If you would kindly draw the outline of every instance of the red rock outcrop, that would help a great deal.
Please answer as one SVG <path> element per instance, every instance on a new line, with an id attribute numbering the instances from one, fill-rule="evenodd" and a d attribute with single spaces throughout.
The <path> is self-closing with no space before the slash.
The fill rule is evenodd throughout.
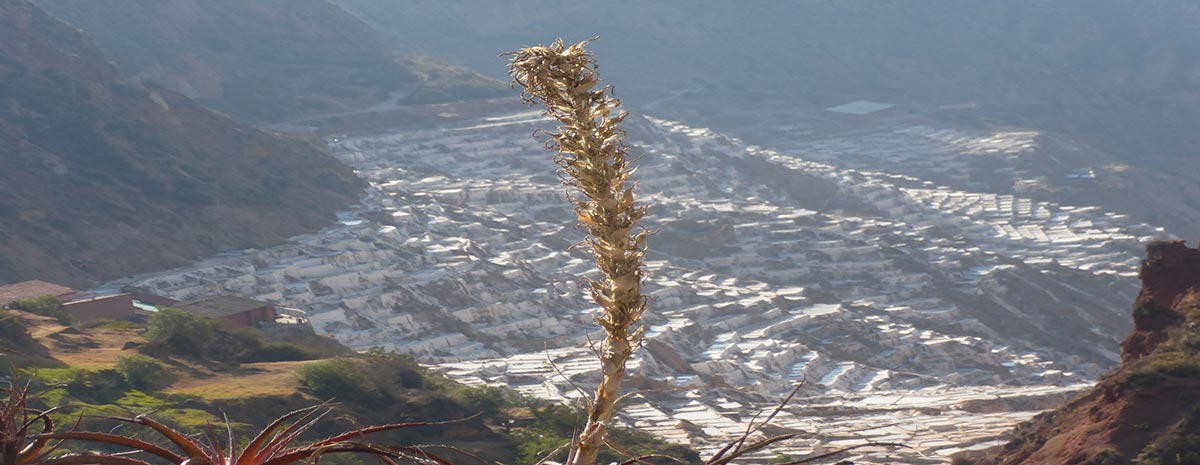
<path id="1" fill-rule="evenodd" d="M 1185 316 L 1176 307 L 1189 290 L 1200 286 L 1200 250 L 1188 248 L 1182 241 L 1155 242 L 1147 247 L 1148 257 L 1144 262 L 1140 275 L 1143 286 L 1135 304 L 1133 314 L 1135 327 L 1133 332 L 1122 344 L 1122 360 L 1136 360 L 1152 352 L 1158 345 L 1167 340 L 1168 330 L 1179 325 Z"/>
<path id="2" fill-rule="evenodd" d="M 1032 421 L 1017 427 L 1017 438 L 979 465 L 1034 465 L 1144 464 L 1180 465 L 1200 463 L 1200 292 L 1200 250 L 1187 247 L 1182 241 L 1150 243 L 1141 273 L 1143 286 L 1133 310 L 1135 329 L 1123 343 L 1122 365 L 1090 391 L 1057 410 L 1040 415 Z"/>

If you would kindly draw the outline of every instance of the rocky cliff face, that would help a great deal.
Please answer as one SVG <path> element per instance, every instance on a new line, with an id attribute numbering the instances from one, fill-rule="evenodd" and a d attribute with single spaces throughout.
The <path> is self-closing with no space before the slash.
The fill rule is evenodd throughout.
<path id="1" fill-rule="evenodd" d="M 34 277 L 76 284 L 174 265 L 227 249 L 270 244 L 307 229 L 314 229 L 331 221 L 335 210 L 356 200 L 361 186 L 349 169 L 331 159 L 310 142 L 283 139 L 237 123 L 165 88 L 119 81 L 120 75 L 84 33 L 57 21 L 25 0 L 0 0 L 0 151 L 0 282 Z"/>
<path id="2" fill-rule="evenodd" d="M 121 0 L 100 2 L 88 0 L 34 0 L 41 8 L 92 35 L 100 49 L 113 58 L 124 77 L 154 82 L 245 121 L 275 122 L 318 114 L 345 111 L 394 98 L 422 102 L 470 98 L 492 95 L 504 86 L 470 72 L 421 59 L 403 57 L 387 46 L 369 26 L 325 0 L 277 0 L 255 1 L 225 0 Z"/>
<path id="3" fill-rule="evenodd" d="M 1200 293 L 1200 250 L 1189 248 L 1181 241 L 1154 243 L 1148 246 L 1148 255 L 1141 272 L 1143 286 L 1134 308 L 1135 331 L 1123 342 L 1123 364 L 1091 391 L 1055 411 L 1044 414 L 1018 428 L 1018 438 L 1004 447 L 1000 453 L 982 464 L 1122 464 L 1155 465 L 1200 463 Z"/>

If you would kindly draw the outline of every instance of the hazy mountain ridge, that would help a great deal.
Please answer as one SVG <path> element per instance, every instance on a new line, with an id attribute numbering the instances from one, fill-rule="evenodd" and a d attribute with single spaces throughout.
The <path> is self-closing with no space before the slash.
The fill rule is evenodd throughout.
<path id="1" fill-rule="evenodd" d="M 311 142 L 283 139 L 236 123 L 169 90 L 119 81 L 117 72 L 84 34 L 54 19 L 24 0 L 0 1 L 0 144 L 5 148 L 0 161 L 0 280 L 39 278 L 79 284 L 179 264 L 225 249 L 270 244 L 330 221 L 335 210 L 357 199 L 361 184 L 346 167 L 329 158 Z"/>
<path id="2" fill-rule="evenodd" d="M 42 8 L 93 35 L 99 47 L 112 57 L 124 76 L 155 82 L 243 120 L 276 122 L 310 115 L 342 111 L 399 97 L 403 101 L 449 101 L 495 95 L 503 86 L 471 72 L 419 58 L 403 56 L 385 45 L 374 29 L 325 0 L 274 0 L 249 2 L 232 0 L 121 0 L 101 1 L 79 0 L 35 0 Z"/>
<path id="3" fill-rule="evenodd" d="M 545 42 L 559 35 L 576 41 L 598 34 L 602 39 L 593 46 L 604 63 L 606 76 L 626 93 L 707 83 L 738 95 L 737 81 L 746 107 L 763 103 L 752 94 L 760 87 L 836 104 L 851 96 L 921 104 L 976 102 L 1019 109 L 1028 106 L 1047 111 L 1078 104 L 1104 104 L 1096 98 L 1129 100 L 1147 108 L 1186 109 L 1196 101 L 1195 84 L 1200 81 L 1200 66 L 1188 59 L 1200 37 L 1196 24 L 1200 9 L 1190 2 L 1175 0 L 1146 6 L 1113 0 L 1060 2 L 1045 0 L 962 2 L 943 1 L 925 2 L 882 1 L 866 4 L 812 0 L 796 2 L 608 2 L 602 4 L 532 0 L 502 5 L 484 1 L 444 2 L 427 1 L 332 0 L 375 25 L 393 40 L 499 77 L 504 72 L 490 48 Z M 698 104 L 714 97 L 698 93 L 691 96 Z"/>
<path id="4" fill-rule="evenodd" d="M 1114 161 L 1135 167 L 1121 175 L 1123 186 L 1110 187 L 1112 203 L 1119 211 L 1161 224 L 1180 234 L 1200 234 L 1200 191 L 1191 180 L 1200 177 L 1200 167 L 1190 161 L 1200 152 L 1200 66 L 1192 56 L 1200 46 L 1200 9 L 1192 2 L 1177 0 L 1141 4 L 1113 0 L 934 2 L 879 1 L 866 3 L 813 0 L 790 2 L 557 2 L 530 0 L 501 5 L 484 1 L 441 2 L 429 1 L 333 0 L 375 26 L 394 42 L 499 77 L 505 69 L 494 53 L 563 37 L 569 41 L 601 36 L 593 46 L 605 76 L 632 109 L 729 132 L 757 144 L 771 146 L 778 132 L 792 132 L 826 107 L 863 99 L 899 104 L 906 112 L 929 113 L 990 129 L 1025 127 L 1077 140 L 1104 153 L 1096 163 Z M 961 110 L 943 110 L 942 106 L 960 106 Z"/>

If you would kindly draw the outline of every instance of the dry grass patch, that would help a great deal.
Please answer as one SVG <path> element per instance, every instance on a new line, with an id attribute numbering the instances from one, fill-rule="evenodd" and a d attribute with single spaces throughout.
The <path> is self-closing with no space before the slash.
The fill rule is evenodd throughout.
<path id="1" fill-rule="evenodd" d="M 224 400 L 241 399 L 266 396 L 288 396 L 300 391 L 301 387 L 295 373 L 298 368 L 313 361 L 298 361 L 296 362 L 272 362 L 245 364 L 235 373 L 220 373 L 210 372 L 212 376 L 198 376 L 182 377 L 164 392 L 168 394 L 176 394 L 194 396 L 204 400 Z"/>

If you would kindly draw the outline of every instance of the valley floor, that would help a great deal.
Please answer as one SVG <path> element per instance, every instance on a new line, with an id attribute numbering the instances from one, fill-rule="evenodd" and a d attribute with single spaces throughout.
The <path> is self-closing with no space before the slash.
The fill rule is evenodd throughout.
<path id="1" fill-rule="evenodd" d="M 856 463 L 940 463 L 999 443 L 1011 427 L 1081 390 L 1118 361 L 1117 339 L 1127 333 L 1142 244 L 1164 231 L 1095 206 L 1062 204 L 967 183 L 981 167 L 1009 166 L 1042 154 L 1036 131 L 990 133 L 912 122 L 873 123 L 859 130 L 780 143 L 776 149 L 748 145 L 735 138 L 647 116 L 628 118 L 629 142 L 644 158 L 636 176 L 651 230 L 646 343 L 631 366 L 630 389 L 643 389 L 622 410 L 621 421 L 681 443 L 708 450 L 743 431 L 754 414 L 772 406 L 797 383 L 804 383 L 803 395 L 785 409 L 770 432 L 802 431 L 804 438 L 757 456 L 764 460 L 783 453 L 797 457 L 870 441 L 906 443 L 913 450 L 862 450 Z M 582 238 L 542 142 L 528 135 L 550 123 L 513 103 L 513 111 L 458 118 L 438 127 L 330 137 L 335 153 L 372 184 L 359 206 L 342 214 L 340 224 L 271 249 L 238 251 L 182 268 L 107 284 L 111 287 L 131 286 L 180 299 L 229 292 L 306 309 L 315 328 L 358 350 L 376 347 L 412 354 L 462 383 L 509 386 L 546 399 L 578 399 L 574 384 L 593 386 L 598 367 L 586 345 L 595 332 L 579 280 L 591 272 L 588 257 L 570 245 Z"/>

